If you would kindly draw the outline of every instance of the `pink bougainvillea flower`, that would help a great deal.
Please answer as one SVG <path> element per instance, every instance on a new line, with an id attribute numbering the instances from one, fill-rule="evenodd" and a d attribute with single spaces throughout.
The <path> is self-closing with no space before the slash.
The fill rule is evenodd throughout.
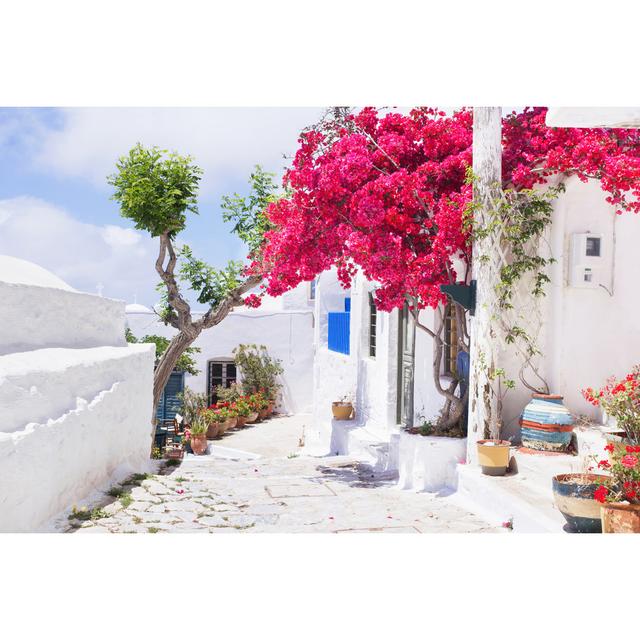
<path id="1" fill-rule="evenodd" d="M 638 462 L 638 460 L 637 456 L 627 454 L 621 460 L 621 464 L 625 467 L 631 469 L 635 468 Z"/>

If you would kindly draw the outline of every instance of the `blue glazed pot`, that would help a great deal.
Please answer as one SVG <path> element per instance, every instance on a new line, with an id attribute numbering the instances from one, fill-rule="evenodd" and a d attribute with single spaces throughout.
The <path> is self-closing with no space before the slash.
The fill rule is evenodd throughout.
<path id="1" fill-rule="evenodd" d="M 571 528 L 578 533 L 602 533 L 600 503 L 593 498 L 596 488 L 606 480 L 607 476 L 602 475 L 573 473 L 558 475 L 553 478 L 552 484 L 555 504 Z"/>
<path id="2" fill-rule="evenodd" d="M 526 447 L 536 450 L 562 452 L 566 451 L 571 441 L 573 429 L 573 417 L 566 407 L 562 403 L 563 397 L 558 395 L 534 394 L 531 400 L 524 409 L 520 423 L 522 444 Z"/>

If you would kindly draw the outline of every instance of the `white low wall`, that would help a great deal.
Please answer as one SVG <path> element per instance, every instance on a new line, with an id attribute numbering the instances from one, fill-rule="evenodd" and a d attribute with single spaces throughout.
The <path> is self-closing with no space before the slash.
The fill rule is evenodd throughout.
<path id="1" fill-rule="evenodd" d="M 457 486 L 457 465 L 466 461 L 466 438 L 435 437 L 416 435 L 403 432 L 399 435 L 398 454 L 398 487 L 404 489 L 412 489 L 418 491 L 438 492 L 448 489 L 455 490 Z"/>
<path id="2" fill-rule="evenodd" d="M 23 284 L 17 284 L 0 281 L 0 355 L 49 347 L 87 348 L 105 345 L 125 346 L 125 329 L 124 302 L 68 290 Z"/>
<path id="3" fill-rule="evenodd" d="M 0 389 L 4 392 L 2 409 L 4 430 L 0 433 L 0 531 L 37 531 L 52 517 L 115 479 L 148 468 L 151 439 L 151 413 L 154 345 L 135 345 L 130 347 L 71 351 L 56 349 L 0 357 Z M 28 403 L 17 402 L 15 411 L 9 416 L 8 391 L 19 393 L 18 379 L 32 385 L 22 390 L 32 395 L 41 413 L 36 420 L 27 418 Z M 26 355 L 29 359 L 18 376 L 18 360 Z M 47 419 L 41 416 L 44 407 L 50 408 Z M 10 364 L 13 373 L 7 375 Z M 67 404 L 62 407 L 61 396 Z"/>

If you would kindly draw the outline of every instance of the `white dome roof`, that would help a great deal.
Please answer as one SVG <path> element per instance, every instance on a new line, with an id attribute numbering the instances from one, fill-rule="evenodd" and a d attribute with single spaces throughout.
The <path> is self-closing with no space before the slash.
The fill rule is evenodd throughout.
<path id="1" fill-rule="evenodd" d="M 10 256 L 0 255 L 0 281 L 15 284 L 19 284 L 36 286 L 60 289 L 68 291 L 76 291 L 56 275 L 34 263 Z"/>
<path id="2" fill-rule="evenodd" d="M 147 307 L 141 304 L 135 303 L 127 304 L 125 309 L 126 313 L 153 313 L 153 311 Z"/>

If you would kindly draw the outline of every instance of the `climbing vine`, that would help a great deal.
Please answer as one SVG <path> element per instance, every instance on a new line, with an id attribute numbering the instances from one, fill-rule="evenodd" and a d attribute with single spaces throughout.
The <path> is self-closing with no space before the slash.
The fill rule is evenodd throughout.
<path id="1" fill-rule="evenodd" d="M 479 206 L 475 201 L 470 203 L 465 215 L 465 226 L 469 229 L 470 237 L 479 242 L 491 237 L 491 252 L 480 255 L 478 259 L 489 271 L 493 271 L 493 284 L 495 297 L 491 302 L 492 323 L 500 330 L 504 344 L 514 345 L 517 355 L 522 359 L 518 377 L 524 386 L 534 392 L 549 393 L 549 385 L 538 370 L 535 359 L 542 354 L 538 345 L 538 332 L 541 322 L 534 326 L 538 310 L 538 300 L 545 295 L 545 287 L 550 281 L 547 269 L 554 261 L 554 257 L 542 255 L 541 248 L 547 228 L 552 222 L 553 202 L 564 190 L 564 185 L 560 183 L 545 190 L 523 189 L 517 191 L 513 189 L 499 190 L 499 195 L 488 210 L 483 226 L 477 225 L 478 216 L 473 216 Z M 515 381 L 508 379 L 504 368 L 488 371 L 488 379 L 498 379 L 505 392 L 515 387 Z M 516 305 L 515 298 L 519 296 L 526 297 Z M 503 397 L 497 399 L 501 407 Z"/>

